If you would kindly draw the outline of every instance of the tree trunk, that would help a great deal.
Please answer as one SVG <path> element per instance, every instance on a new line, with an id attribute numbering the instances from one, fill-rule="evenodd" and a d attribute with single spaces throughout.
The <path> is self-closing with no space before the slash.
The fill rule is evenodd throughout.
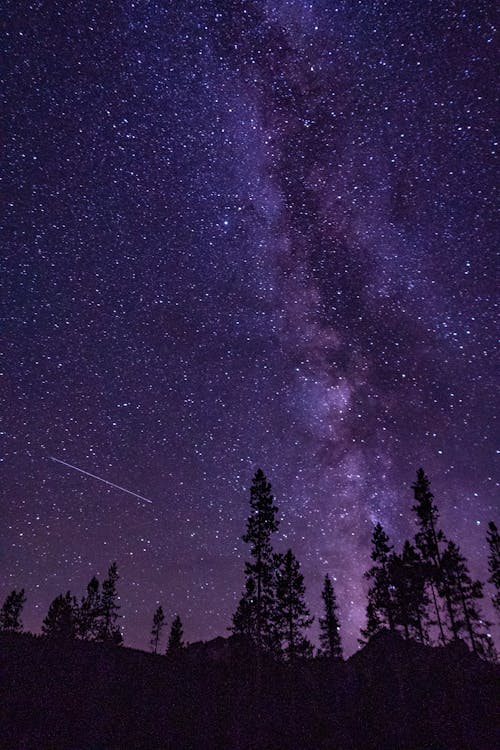
<path id="1" fill-rule="evenodd" d="M 453 612 L 450 595 L 446 586 L 444 592 L 448 613 L 450 620 L 450 624 L 454 639 L 458 639 L 457 629 Z M 442 564 L 437 537 L 432 519 L 431 519 L 431 527 L 436 554 L 437 566 L 440 576 L 443 576 Z"/>
<path id="2" fill-rule="evenodd" d="M 435 591 L 433 582 L 431 581 L 430 585 L 431 587 L 432 594 L 434 606 L 436 613 L 438 625 L 439 627 L 442 644 L 445 645 L 447 641 L 446 640 L 442 624 L 438 605 Z"/>

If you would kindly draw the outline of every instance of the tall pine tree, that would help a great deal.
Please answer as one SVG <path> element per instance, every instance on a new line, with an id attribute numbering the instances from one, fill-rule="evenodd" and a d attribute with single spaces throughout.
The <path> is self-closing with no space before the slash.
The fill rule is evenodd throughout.
<path id="1" fill-rule="evenodd" d="M 446 541 L 443 532 L 437 528 L 437 524 L 439 516 L 438 510 L 434 502 L 434 496 L 430 489 L 430 482 L 422 468 L 417 470 L 417 480 L 412 486 L 414 494 L 415 504 L 412 508 L 417 516 L 417 523 L 420 529 L 415 536 L 415 541 L 424 561 L 427 565 L 427 575 L 442 643 L 446 642 L 444 629 L 437 595 L 438 591 L 444 599 L 449 620 L 450 629 L 454 638 L 458 638 L 458 632 L 455 622 L 454 613 L 450 593 L 447 588 L 443 573 L 440 545 Z"/>
<path id="2" fill-rule="evenodd" d="M 9 632 L 20 632 L 22 629 L 22 621 L 21 617 L 26 598 L 24 589 L 13 590 L 6 598 L 0 611 L 0 631 Z"/>
<path id="3" fill-rule="evenodd" d="M 82 597 L 80 606 L 78 612 L 78 627 L 80 639 L 88 640 L 94 640 L 98 638 L 101 625 L 101 602 L 100 585 L 98 579 L 94 576 L 87 585 L 87 590 L 86 595 Z"/>
<path id="4" fill-rule="evenodd" d="M 322 592 L 322 597 L 324 605 L 324 616 L 319 618 L 321 654 L 330 657 L 334 657 L 343 658 L 340 634 L 340 626 L 337 613 L 338 607 L 335 594 L 331 580 L 327 573 L 324 580 L 324 586 Z"/>
<path id="5" fill-rule="evenodd" d="M 312 657 L 312 645 L 303 632 L 312 624 L 313 620 L 305 602 L 305 591 L 304 578 L 300 570 L 300 564 L 290 549 L 283 555 L 276 555 L 277 570 L 276 575 L 276 600 L 275 615 L 277 627 L 281 642 L 281 648 L 286 657 L 291 661 L 299 657 Z"/>
<path id="6" fill-rule="evenodd" d="M 499 617 L 500 617 L 500 538 L 498 530 L 494 522 L 490 520 L 487 535 L 487 541 L 489 546 L 488 565 L 488 569 L 490 576 L 488 580 L 493 586 L 495 590 L 492 601 Z"/>
<path id="7" fill-rule="evenodd" d="M 165 617 L 161 604 L 156 610 L 153 617 L 153 623 L 152 625 L 150 643 L 151 649 L 156 655 L 158 648 L 159 642 L 161 638 L 162 631 L 165 623 Z"/>
<path id="8" fill-rule="evenodd" d="M 112 643 L 119 645 L 124 641 L 117 623 L 119 616 L 119 611 L 120 607 L 117 603 L 118 596 L 116 586 L 119 576 L 117 570 L 117 563 L 113 562 L 108 571 L 108 577 L 103 581 L 100 608 L 100 624 L 98 640 Z"/>
<path id="9" fill-rule="evenodd" d="M 389 542 L 389 538 L 380 523 L 376 523 L 372 537 L 372 548 L 371 557 L 375 564 L 364 575 L 371 583 L 368 593 L 367 612 L 367 627 L 361 631 L 363 638 L 367 640 L 384 628 L 395 629 L 396 621 L 396 605 L 394 595 L 394 587 L 391 577 L 391 560 L 392 546 Z"/>
<path id="10" fill-rule="evenodd" d="M 167 655 L 174 655 L 179 653 L 184 646 L 183 640 L 183 628 L 181 619 L 179 615 L 176 615 L 171 625 L 167 649 Z"/>
<path id="11" fill-rule="evenodd" d="M 277 531 L 279 523 L 276 517 L 278 510 L 274 503 L 271 487 L 262 470 L 258 469 L 253 479 L 250 494 L 250 514 L 247 521 L 247 529 L 242 541 L 249 544 L 252 561 L 245 564 L 246 585 L 244 593 L 233 618 L 233 632 L 250 636 L 259 648 L 272 650 L 275 640 L 274 613 L 274 572 L 273 551 L 271 543 L 271 535 Z"/>

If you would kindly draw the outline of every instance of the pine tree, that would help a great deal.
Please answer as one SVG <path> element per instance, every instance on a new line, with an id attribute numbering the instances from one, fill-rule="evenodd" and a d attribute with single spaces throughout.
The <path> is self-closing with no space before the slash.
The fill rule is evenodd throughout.
<path id="1" fill-rule="evenodd" d="M 305 602 L 305 588 L 303 575 L 300 571 L 300 564 L 289 548 L 285 555 L 276 555 L 276 604 L 275 615 L 278 632 L 280 636 L 282 651 L 291 662 L 298 657 L 307 657 L 312 656 L 312 646 L 303 631 L 312 625 L 313 620 Z"/>
<path id="2" fill-rule="evenodd" d="M 396 619 L 396 606 L 394 594 L 395 588 L 390 576 L 390 566 L 392 547 L 389 543 L 389 539 L 380 523 L 376 523 L 372 537 L 372 550 L 371 557 L 375 564 L 365 573 L 365 577 L 372 582 L 368 592 L 367 615 L 367 627 L 361 631 L 363 638 L 367 640 L 384 628 L 395 629 Z"/>
<path id="3" fill-rule="evenodd" d="M 337 613 L 338 607 L 335 594 L 331 580 L 327 573 L 324 580 L 324 585 L 322 593 L 322 597 L 324 604 L 324 617 L 319 618 L 321 653 L 329 657 L 334 657 L 343 658 L 340 634 L 340 626 Z"/>
<path id="4" fill-rule="evenodd" d="M 493 586 L 495 590 L 492 600 L 494 606 L 500 618 L 500 538 L 498 530 L 493 521 L 489 521 L 489 529 L 487 533 L 487 541 L 489 546 L 488 565 L 488 570 L 491 576 L 488 580 Z"/>
<path id="5" fill-rule="evenodd" d="M 117 603 L 117 594 L 116 585 L 118 580 L 117 563 L 113 562 L 108 571 L 108 578 L 103 582 L 100 609 L 100 624 L 98 640 L 113 643 L 117 645 L 121 644 L 123 639 L 117 623 L 120 607 Z"/>
<path id="6" fill-rule="evenodd" d="M 153 617 L 153 623 L 151 631 L 151 639 L 150 641 L 151 649 L 156 655 L 157 651 L 159 642 L 161 638 L 162 631 L 165 623 L 165 616 L 163 610 L 160 605 L 156 610 Z"/>
<path id="7" fill-rule="evenodd" d="M 98 638 L 101 626 L 101 602 L 100 585 L 98 579 L 94 576 L 87 585 L 87 591 L 86 596 L 82 597 L 78 613 L 79 637 L 85 640 L 94 640 Z"/>
<path id="8" fill-rule="evenodd" d="M 78 631 L 78 619 L 77 610 L 78 608 L 76 598 L 68 591 L 65 595 L 59 594 L 51 603 L 47 615 L 43 621 L 42 628 L 43 635 L 52 638 L 76 638 Z"/>
<path id="9" fill-rule="evenodd" d="M 454 611 L 449 594 L 443 576 L 440 543 L 446 542 L 443 532 L 436 527 L 439 515 L 430 486 L 430 482 L 422 468 L 417 470 L 417 480 L 412 486 L 416 503 L 412 508 L 416 513 L 418 526 L 420 530 L 415 537 L 416 545 L 427 565 L 427 574 L 442 643 L 446 641 L 436 590 L 444 598 L 449 619 L 450 628 L 454 639 L 458 637 L 458 633 L 454 618 Z"/>
<path id="10" fill-rule="evenodd" d="M 22 629 L 22 621 L 21 617 L 23 608 L 26 601 L 25 590 L 22 589 L 18 591 L 13 590 L 6 598 L 0 611 L 0 631 L 9 632 L 20 632 Z"/>
<path id="11" fill-rule="evenodd" d="M 427 608 L 429 601 L 426 591 L 427 580 L 425 567 L 419 554 L 411 543 L 406 539 L 401 555 L 392 554 L 389 561 L 389 576 L 394 589 L 395 611 L 395 619 L 396 625 L 402 627 L 406 638 L 414 638 L 424 643 L 429 639 L 425 625 Z"/>
<path id="12" fill-rule="evenodd" d="M 171 625 L 167 649 L 167 655 L 173 655 L 177 653 L 184 647 L 183 639 L 183 628 L 180 616 L 176 615 Z"/>
<path id="13" fill-rule="evenodd" d="M 480 581 L 474 581 L 470 575 L 466 559 L 461 553 L 459 547 L 450 540 L 442 556 L 443 583 L 446 587 L 453 612 L 457 637 L 462 635 L 468 638 L 473 651 L 479 654 L 483 653 L 483 642 L 486 637 L 485 628 L 486 623 L 482 619 L 478 602 L 483 596 L 482 585 Z"/>
<path id="14" fill-rule="evenodd" d="M 250 553 L 252 561 L 245 564 L 245 573 L 247 581 L 244 594 L 233 617 L 233 633 L 243 633 L 241 626 L 243 621 L 246 636 L 250 635 L 259 647 L 272 650 L 275 639 L 273 619 L 274 599 L 274 567 L 271 534 L 277 531 L 279 523 L 276 517 L 278 509 L 274 504 L 274 498 L 271 492 L 271 486 L 260 468 L 254 476 L 250 492 L 250 514 L 247 521 L 247 529 L 242 541 L 251 544 Z M 254 583 L 248 583 L 250 578 Z"/>

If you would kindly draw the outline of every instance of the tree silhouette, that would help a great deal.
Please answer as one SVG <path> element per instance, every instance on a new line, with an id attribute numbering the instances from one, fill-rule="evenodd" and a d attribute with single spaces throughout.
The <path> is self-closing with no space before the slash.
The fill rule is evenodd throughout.
<path id="1" fill-rule="evenodd" d="M 77 600 L 69 591 L 64 595 L 60 594 L 51 602 L 47 615 L 43 621 L 42 628 L 43 635 L 52 638 L 76 638 L 78 630 Z"/>
<path id="2" fill-rule="evenodd" d="M 493 521 L 490 521 L 487 536 L 487 541 L 489 546 L 488 565 L 488 570 L 490 574 L 488 581 L 494 586 L 495 592 L 492 599 L 493 604 L 500 618 L 500 538 L 498 530 Z"/>
<path id="3" fill-rule="evenodd" d="M 153 618 L 153 622 L 151 632 L 151 637 L 150 642 L 151 648 L 154 653 L 157 653 L 158 645 L 161 638 L 162 631 L 165 623 L 165 616 L 162 607 L 159 605 L 154 614 Z"/>
<path id="4" fill-rule="evenodd" d="M 453 609 L 455 626 L 457 635 L 464 635 L 469 638 L 472 649 L 475 653 L 483 653 L 482 644 L 486 636 L 478 602 L 483 596 L 482 586 L 481 582 L 472 580 L 467 564 L 466 558 L 462 555 L 458 546 L 454 542 L 450 541 L 443 553 L 442 560 L 443 579 Z"/>
<path id="5" fill-rule="evenodd" d="M 101 625 L 101 602 L 100 585 L 98 579 L 94 576 L 87 585 L 87 591 L 86 596 L 82 597 L 78 613 L 79 637 L 88 641 L 98 639 Z"/>
<path id="6" fill-rule="evenodd" d="M 311 625 L 313 621 L 305 602 L 305 588 L 303 575 L 300 571 L 300 564 L 293 554 L 290 548 L 284 555 L 276 555 L 276 600 L 275 617 L 283 651 L 289 660 L 293 660 L 299 656 L 307 657 L 312 655 L 312 645 L 302 632 Z"/>
<path id="7" fill-rule="evenodd" d="M 340 634 L 340 626 L 337 613 L 338 607 L 335 594 L 331 580 L 327 573 L 324 580 L 324 586 L 322 592 L 322 597 L 324 604 L 324 617 L 319 617 L 321 654 L 331 657 L 337 657 L 342 658 L 342 648 Z"/>
<path id="8" fill-rule="evenodd" d="M 167 650 L 167 655 L 173 655 L 179 652 L 184 646 L 183 639 L 183 628 L 180 616 L 177 614 L 172 622 L 168 641 Z"/>
<path id="9" fill-rule="evenodd" d="M 242 633 L 241 626 L 243 622 L 246 635 L 250 635 L 258 646 L 272 650 L 275 639 L 273 615 L 274 605 L 274 570 L 273 553 L 270 537 L 278 528 L 279 523 L 276 517 L 278 509 L 274 504 L 274 498 L 271 492 L 271 487 L 262 470 L 258 469 L 253 479 L 250 494 L 250 514 L 247 521 L 247 529 L 242 541 L 251 544 L 250 553 L 253 560 L 245 564 L 246 585 L 244 593 L 233 619 L 233 632 Z"/>
<path id="10" fill-rule="evenodd" d="M 372 537 L 372 548 L 371 557 L 375 564 L 365 573 L 365 577 L 372 582 L 368 592 L 367 613 L 367 627 L 360 631 L 364 639 L 369 639 L 376 633 L 385 628 L 395 629 L 396 619 L 395 589 L 390 574 L 392 545 L 389 544 L 389 538 L 380 523 L 376 523 Z"/>
<path id="11" fill-rule="evenodd" d="M 422 642 L 426 642 L 428 637 L 425 625 L 427 608 L 429 601 L 426 591 L 427 578 L 425 566 L 418 552 L 410 542 L 406 539 L 401 555 L 392 554 L 389 561 L 389 575 L 391 584 L 394 588 L 395 612 L 395 623 L 402 628 L 406 638 L 414 638 Z"/>
<path id="12" fill-rule="evenodd" d="M 118 580 L 117 563 L 113 562 L 108 571 L 108 576 L 103 583 L 100 607 L 100 624 L 98 636 L 98 640 L 113 643 L 120 645 L 123 641 L 121 633 L 117 623 L 120 607 L 117 603 L 117 594 L 116 585 Z"/>
<path id="13" fill-rule="evenodd" d="M 13 590 L 6 598 L 0 611 L 0 631 L 13 632 L 20 632 L 22 629 L 22 621 L 21 617 L 23 608 L 26 601 L 25 590 L 21 588 L 19 591 Z"/>
<path id="14" fill-rule="evenodd" d="M 447 588 L 443 575 L 440 547 L 440 543 L 446 542 L 443 532 L 437 529 L 437 523 L 439 515 L 430 486 L 430 482 L 422 468 L 417 471 L 417 480 L 412 486 L 415 502 L 411 509 L 417 514 L 417 523 L 420 529 L 415 536 L 416 545 L 427 565 L 428 579 L 442 643 L 446 641 L 439 605 L 436 594 L 436 589 L 445 600 L 452 635 L 456 639 L 458 635 L 450 593 Z"/>

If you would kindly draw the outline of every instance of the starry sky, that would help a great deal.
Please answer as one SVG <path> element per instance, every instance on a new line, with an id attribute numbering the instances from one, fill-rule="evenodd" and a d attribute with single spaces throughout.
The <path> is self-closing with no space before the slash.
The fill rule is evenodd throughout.
<path id="1" fill-rule="evenodd" d="M 79 597 L 93 573 L 103 578 L 111 561 L 118 562 L 125 643 L 146 649 L 154 608 L 161 602 L 168 618 L 180 612 L 188 641 L 225 635 L 242 588 L 246 545 L 242 542 L 252 475 L 260 465 L 272 483 L 282 521 L 275 548 L 292 548 L 302 563 L 310 608 L 318 615 L 322 580 L 327 571 L 334 578 L 346 651 L 353 651 L 363 623 L 372 527 L 379 520 L 397 546 L 414 531 L 411 484 L 420 464 L 430 476 L 445 533 L 460 543 L 475 575 L 486 579 L 486 523 L 498 515 L 494 460 L 495 178 L 495 4 L 482 1 L 229 0 L 24 2 L 7 1 L 2 80 L 3 127 L 2 380 L 0 598 L 14 587 L 26 588 L 25 627 L 38 631 L 51 599 L 68 588 Z M 151 499 L 151 505 L 54 462 L 52 455 Z"/>

